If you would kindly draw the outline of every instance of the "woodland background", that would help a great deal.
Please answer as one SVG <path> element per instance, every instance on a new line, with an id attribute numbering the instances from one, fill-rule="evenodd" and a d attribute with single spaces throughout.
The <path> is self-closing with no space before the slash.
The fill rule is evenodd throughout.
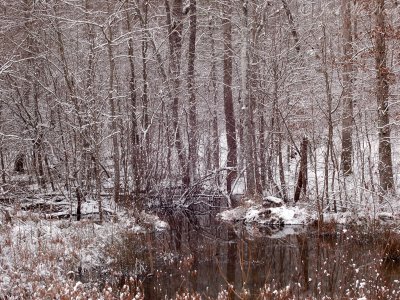
<path id="1" fill-rule="evenodd" d="M 6 191 L 25 182 L 47 191 L 63 190 L 91 195 L 97 200 L 105 189 L 112 191 L 116 202 L 127 195 L 137 202 L 138 195 L 170 186 L 191 187 L 201 185 L 231 193 L 237 185 L 245 185 L 246 194 L 255 198 L 263 192 L 290 200 L 308 197 L 318 200 L 319 208 L 344 206 L 351 201 L 369 196 L 382 198 L 395 193 L 399 170 L 398 158 L 399 110 L 400 8 L 396 0 L 289 0 L 259 1 L 237 0 L 230 1 L 182 0 L 149 1 L 135 0 L 19 0 L 0 2 L 0 156 L 2 189 Z"/>

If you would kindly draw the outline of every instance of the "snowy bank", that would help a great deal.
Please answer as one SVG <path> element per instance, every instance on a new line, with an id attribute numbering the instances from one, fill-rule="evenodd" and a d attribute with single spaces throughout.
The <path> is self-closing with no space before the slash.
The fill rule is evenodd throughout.
<path id="1" fill-rule="evenodd" d="M 255 204 L 251 201 L 246 201 L 244 204 L 232 209 L 227 210 L 218 214 L 218 216 L 222 221 L 231 222 L 242 222 L 245 224 L 258 224 L 262 226 L 271 225 L 303 225 L 307 223 L 308 217 L 307 209 L 296 206 L 289 206 L 283 203 L 281 199 L 269 196 L 263 199 L 262 204 Z"/>
<path id="2" fill-rule="evenodd" d="M 270 226 L 274 227 L 288 225 L 303 225 L 312 224 L 322 219 L 324 223 L 332 223 L 344 225 L 355 225 L 359 226 L 378 225 L 389 225 L 393 228 L 400 225 L 400 204 L 398 200 L 392 202 L 376 203 L 371 204 L 367 203 L 356 205 L 350 205 L 346 208 L 342 208 L 336 212 L 332 210 L 325 209 L 321 214 L 317 211 L 316 204 L 311 200 L 305 203 L 298 203 L 295 205 L 285 203 L 279 198 L 269 196 L 263 198 L 261 203 L 256 203 L 251 200 L 244 200 L 241 205 L 235 208 L 226 210 L 218 214 L 219 219 L 226 222 L 245 224 L 248 230 L 254 230 L 254 227 L 263 227 Z"/>

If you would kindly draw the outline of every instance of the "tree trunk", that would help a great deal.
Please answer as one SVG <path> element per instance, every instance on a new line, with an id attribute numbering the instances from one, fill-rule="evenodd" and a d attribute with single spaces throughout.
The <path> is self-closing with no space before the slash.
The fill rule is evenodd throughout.
<path id="1" fill-rule="evenodd" d="M 393 169 L 390 136 L 389 111 L 388 103 L 389 89 L 388 76 L 389 72 L 387 65 L 385 35 L 385 23 L 384 0 L 376 0 L 377 2 L 375 40 L 375 57 L 376 65 L 377 85 L 376 89 L 377 97 L 378 115 L 379 159 L 379 169 L 380 187 L 385 192 L 394 192 L 394 186 Z"/>
<path id="2" fill-rule="evenodd" d="M 1 173 L 2 183 L 6 185 L 6 173 L 5 166 L 4 151 L 3 140 L 0 140 L 0 159 Z M 18 153 L 15 162 L 14 170 L 18 172 L 24 172 L 24 160 L 25 162 L 24 156 L 22 153 Z M 3 110 L 2 103 L 0 103 L 0 120 L 2 120 L 2 114 Z M 3 131 L 2 125 L 0 123 L 0 130 Z"/>
<path id="3" fill-rule="evenodd" d="M 6 173 L 5 166 L 4 153 L 3 146 L 0 146 L 0 162 L 2 174 L 1 176 L 3 185 L 4 184 L 6 184 Z"/>
<path id="4" fill-rule="evenodd" d="M 295 44 L 295 48 L 298 54 L 300 51 L 300 46 L 298 32 L 295 25 L 294 20 L 293 14 L 292 14 L 288 4 L 286 1 L 287 0 L 281 0 L 286 14 L 288 18 L 290 27 L 291 27 L 291 33 L 293 37 Z"/>
<path id="5" fill-rule="evenodd" d="M 114 87 L 115 65 L 112 43 L 113 37 L 112 33 L 111 24 L 109 24 L 107 29 L 108 33 L 106 35 L 108 52 L 109 68 L 109 82 L 108 99 L 110 107 L 111 117 L 111 129 L 112 133 L 113 153 L 114 175 L 114 201 L 118 203 L 120 191 L 120 158 L 119 141 L 118 136 L 119 136 L 117 120 L 116 108 L 114 96 Z M 110 3 L 107 4 L 110 5 Z"/>
<path id="6" fill-rule="evenodd" d="M 76 188 L 77 205 L 76 213 L 77 217 L 77 221 L 80 221 L 81 219 L 81 207 L 82 201 L 83 196 L 81 191 L 79 187 Z"/>
<path id="7" fill-rule="evenodd" d="M 343 52 L 344 56 L 343 69 L 343 104 L 342 127 L 342 143 L 341 164 L 341 168 L 344 175 L 348 175 L 352 173 L 352 161 L 353 151 L 352 142 L 353 120 L 353 85 L 352 87 L 353 75 L 352 58 L 353 54 L 351 20 L 351 0 L 342 0 L 341 4 L 342 8 L 342 21 L 343 43 Z"/>
<path id="8" fill-rule="evenodd" d="M 57 118 L 58 120 L 59 130 L 61 138 L 62 149 L 63 155 L 61 159 L 64 161 L 65 173 L 65 187 L 68 191 L 72 192 L 70 188 L 70 170 L 69 155 L 67 149 L 67 145 L 65 137 L 65 131 L 62 123 L 61 116 L 61 110 L 60 106 L 58 106 L 57 111 Z"/>
<path id="9" fill-rule="evenodd" d="M 51 171 L 50 165 L 49 163 L 47 154 L 45 154 L 44 157 L 44 161 L 48 175 L 49 181 L 50 184 L 53 192 L 55 192 L 56 191 L 53 178 Z"/>
<path id="10" fill-rule="evenodd" d="M 213 21 L 212 17 L 210 17 L 209 26 L 211 46 L 211 53 L 212 57 L 211 66 L 211 75 L 210 73 L 212 87 L 213 103 L 213 110 L 212 133 L 213 141 L 212 146 L 213 168 L 217 171 L 220 167 L 220 149 L 219 140 L 218 117 L 218 102 L 217 80 L 216 61 L 217 59 L 215 51 L 214 31 L 215 25 Z"/>
<path id="11" fill-rule="evenodd" d="M 228 170 L 227 179 L 227 192 L 232 193 L 232 185 L 237 176 L 237 152 L 236 129 L 236 124 L 234 110 L 232 90 L 232 79 L 233 63 L 232 59 L 233 55 L 232 42 L 232 25 L 231 21 L 232 13 L 232 9 L 230 1 L 225 0 L 223 3 L 223 25 L 222 23 L 223 31 L 224 50 L 223 59 L 223 81 L 224 103 L 227 149 L 227 166 Z"/>
<path id="12" fill-rule="evenodd" d="M 167 15 L 167 20 L 169 37 L 170 55 L 170 71 L 172 78 L 173 89 L 172 90 L 173 94 L 172 107 L 172 123 L 174 138 L 174 145 L 177 151 L 179 161 L 182 173 L 182 184 L 185 186 L 189 186 L 190 182 L 189 168 L 182 141 L 179 123 L 179 96 L 181 81 L 180 74 L 182 42 L 183 19 L 182 14 L 182 0 L 174 0 L 171 12 L 169 1 L 165 0 L 165 4 Z"/>
<path id="13" fill-rule="evenodd" d="M 80 131 L 82 139 L 82 168 L 86 173 L 85 177 L 86 185 L 85 191 L 92 190 L 93 186 L 93 177 L 92 168 L 93 162 L 92 158 L 93 154 L 93 146 L 97 141 L 93 143 L 95 132 L 91 131 L 89 127 L 97 127 L 91 125 L 92 118 L 89 103 L 91 103 L 95 97 L 94 94 L 95 70 L 95 36 L 94 25 L 90 23 L 90 12 L 93 8 L 92 1 L 86 0 L 85 3 L 85 20 L 88 22 L 87 27 L 87 35 L 89 47 L 88 52 L 85 91 L 85 98 L 82 104 L 82 110 L 83 114 L 82 121 L 82 127 Z"/>
<path id="14" fill-rule="evenodd" d="M 79 187 L 83 187 L 83 173 L 85 168 L 76 165 L 79 160 L 78 156 L 80 155 L 86 166 L 88 157 L 85 152 L 88 146 L 88 144 L 86 140 L 88 136 L 86 132 L 88 127 L 85 123 L 86 120 L 82 118 L 82 111 L 78 101 L 79 99 L 76 86 L 76 81 L 73 73 L 70 69 L 67 59 L 67 55 L 64 42 L 59 19 L 56 19 L 55 23 L 57 39 L 57 43 L 61 62 L 64 80 L 68 91 L 68 99 L 72 102 L 75 112 L 79 127 L 77 130 L 73 130 L 74 150 L 75 152 L 72 159 L 72 168 L 76 171 L 74 176 L 76 177 Z M 55 15 L 58 16 L 57 7 L 54 5 Z M 65 156 L 68 156 L 66 149 L 67 149 L 65 139 L 64 147 L 66 153 Z M 63 130 L 61 124 L 61 118 L 59 117 L 61 130 Z M 90 84 L 87 80 L 87 89 Z M 65 167 L 69 169 L 69 165 Z"/>
<path id="15" fill-rule="evenodd" d="M 249 81 L 248 77 L 249 69 L 249 56 L 248 49 L 249 45 L 248 14 L 247 1 L 244 1 L 242 6 L 243 10 L 242 21 L 242 34 L 241 41 L 242 39 L 241 54 L 241 91 L 244 107 L 245 105 L 244 120 L 244 141 L 242 141 L 245 151 L 246 174 L 247 188 L 246 192 L 250 197 L 257 194 L 256 182 L 254 149 L 255 149 L 253 142 L 254 131 L 253 120 L 253 112 L 254 108 L 249 90 Z"/>
<path id="16" fill-rule="evenodd" d="M 236 275 L 236 271 L 238 259 L 238 253 L 239 252 L 237 244 L 233 242 L 237 237 L 236 234 L 232 228 L 228 228 L 228 242 L 227 251 L 226 258 L 227 256 L 226 271 L 226 280 L 228 285 L 227 290 L 227 299 L 232 300 L 236 299 L 235 287 L 236 279 L 237 279 Z"/>
<path id="17" fill-rule="evenodd" d="M 43 165 L 43 155 L 42 142 L 43 140 L 42 133 L 38 133 L 40 134 L 37 134 L 36 140 L 33 141 L 33 150 L 35 163 L 34 165 L 36 169 L 37 179 L 37 181 L 40 187 L 44 189 L 46 188 L 46 183 Z"/>
<path id="18" fill-rule="evenodd" d="M 279 172 L 281 191 L 281 195 L 285 203 L 286 202 L 288 201 L 287 189 L 285 177 L 283 161 L 283 157 L 282 150 L 283 152 L 282 145 L 282 133 L 279 133 L 278 140 L 278 162 Z"/>
<path id="19" fill-rule="evenodd" d="M 327 110 L 325 114 L 327 119 L 328 130 L 328 134 L 327 138 L 325 158 L 324 173 L 324 192 L 326 199 L 326 203 L 329 204 L 329 178 L 331 177 L 329 174 L 330 165 L 329 160 L 331 156 L 333 149 L 333 111 L 334 113 L 333 104 L 333 99 L 332 92 L 331 83 L 328 71 L 328 42 L 325 25 L 322 26 L 323 36 L 321 48 L 322 54 L 322 71 L 324 78 L 326 96 L 327 106 Z M 336 202 L 334 199 L 334 205 Z"/>
<path id="20" fill-rule="evenodd" d="M 306 194 L 308 178 L 307 171 L 307 164 L 308 158 L 307 160 L 308 150 L 308 139 L 304 136 L 301 146 L 301 150 L 300 157 L 301 155 L 299 173 L 296 187 L 295 191 L 294 200 L 295 202 L 299 201 L 302 190 L 304 195 Z"/>
<path id="21" fill-rule="evenodd" d="M 197 24 L 196 26 L 197 19 L 196 4 L 196 0 L 190 0 L 190 7 L 189 11 L 190 15 L 189 20 L 190 18 L 189 31 L 190 31 L 189 38 L 188 68 L 188 78 L 187 85 L 189 96 L 189 162 L 191 182 L 192 180 L 193 182 L 196 176 L 197 146 L 197 118 L 196 107 L 195 84 L 195 78 L 196 38 Z"/>
<path id="22" fill-rule="evenodd" d="M 266 164 L 266 147 L 265 136 L 266 124 L 265 120 L 264 113 L 263 111 L 260 112 L 259 121 L 260 130 L 259 128 L 260 135 L 259 137 L 260 167 L 260 179 L 261 185 L 264 189 L 267 183 Z M 263 103 L 259 106 L 264 106 L 264 100 Z"/>
<path id="23" fill-rule="evenodd" d="M 131 152 L 131 165 L 134 189 L 138 194 L 140 187 L 140 182 L 141 182 L 139 174 L 140 166 L 141 165 L 139 143 L 140 145 L 139 137 L 137 117 L 137 105 L 136 78 L 135 70 L 134 57 L 134 42 L 133 37 L 128 40 L 128 58 L 130 69 L 129 91 L 130 101 L 130 117 L 131 129 L 130 134 Z M 142 35 L 142 51 L 143 75 L 143 79 L 147 80 L 147 76 L 146 63 L 145 52 L 143 52 L 144 49 L 148 49 L 143 45 L 143 42 L 145 44 L 146 35 L 144 32 Z M 130 16 L 127 9 L 127 23 L 128 31 L 132 32 L 132 26 L 130 20 Z M 148 86 L 144 84 L 143 89 L 144 87 L 143 94 L 148 92 L 144 89 Z M 146 16 L 144 19 L 147 20 Z"/>
<path id="24" fill-rule="evenodd" d="M 149 121 L 148 108 L 148 65 L 147 66 L 148 59 L 147 54 L 148 56 L 148 40 L 147 36 L 148 26 L 148 2 L 144 0 L 143 5 L 143 17 L 142 28 L 143 32 L 142 37 L 142 46 L 141 44 L 142 52 L 142 69 L 143 91 L 142 96 L 143 116 L 142 125 L 144 132 L 144 137 L 143 141 L 144 145 L 141 151 L 148 155 L 150 140 L 150 135 L 148 131 L 150 125 Z"/>

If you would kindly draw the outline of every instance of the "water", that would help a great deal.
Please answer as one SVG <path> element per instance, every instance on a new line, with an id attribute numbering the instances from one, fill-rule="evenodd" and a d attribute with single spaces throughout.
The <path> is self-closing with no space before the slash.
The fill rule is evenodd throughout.
<path id="1" fill-rule="evenodd" d="M 170 224 L 170 230 L 162 233 L 153 233 L 146 236 L 146 249 L 141 255 L 147 266 L 142 288 L 146 299 L 169 299 L 185 293 L 198 294 L 205 299 L 216 299 L 218 295 L 234 299 L 270 299 L 286 290 L 288 295 L 297 299 L 312 297 L 318 299 L 345 299 L 365 296 L 369 299 L 400 299 L 400 272 L 399 261 L 394 257 L 390 257 L 388 253 L 387 239 L 374 237 L 369 234 L 334 227 L 326 228 L 323 234 L 315 228 L 285 228 L 297 233 L 278 238 L 270 237 L 283 228 L 246 228 L 240 224 L 233 226 L 222 223 L 215 218 L 218 208 L 195 206 L 192 211 L 160 211 L 159 216 Z"/>

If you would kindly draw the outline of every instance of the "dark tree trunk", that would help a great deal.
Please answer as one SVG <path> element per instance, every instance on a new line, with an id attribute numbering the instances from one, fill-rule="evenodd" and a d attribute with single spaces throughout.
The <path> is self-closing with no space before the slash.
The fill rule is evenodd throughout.
<path id="1" fill-rule="evenodd" d="M 14 163 L 14 171 L 20 173 L 24 173 L 25 171 L 25 166 L 24 168 L 25 162 L 25 155 L 21 153 L 18 153 L 16 157 Z M 1 152 L 2 156 L 1 157 L 3 161 L 3 152 Z M 2 165 L 3 167 L 3 162 Z"/>
<path id="2" fill-rule="evenodd" d="M 353 115 L 352 76 L 353 69 L 352 64 L 353 48 L 352 43 L 351 20 L 351 0 L 342 0 L 342 19 L 343 45 L 344 62 L 343 63 L 343 104 L 342 127 L 342 143 L 341 164 L 341 168 L 344 175 L 348 175 L 352 173 L 352 159 L 353 151 L 352 142 L 353 120 Z"/>
<path id="3" fill-rule="evenodd" d="M 195 84 L 195 77 L 196 39 L 197 23 L 196 0 L 190 0 L 190 7 L 189 11 L 190 15 L 189 19 L 190 19 L 189 29 L 190 33 L 189 38 L 188 69 L 188 78 L 187 85 L 189 96 L 189 158 L 190 176 L 192 180 L 196 178 L 197 144 L 197 116 L 196 107 Z"/>
<path id="4" fill-rule="evenodd" d="M 4 152 L 4 148 L 2 144 L 2 142 L 0 142 L 1 143 L 0 148 L 0 157 L 1 173 L 2 183 L 5 184 L 6 184 L 6 172 L 5 167 Z M 24 171 L 24 155 L 21 153 L 19 153 L 16 158 L 14 167 L 15 171 L 23 173 Z M 0 102 L 0 120 L 2 120 L 2 112 L 3 110 L 2 105 Z M 2 126 L 1 125 L 0 129 L 3 130 Z"/>
<path id="5" fill-rule="evenodd" d="M 278 140 L 278 150 L 277 148 L 278 154 L 278 160 L 279 172 L 281 191 L 281 195 L 285 203 L 286 202 L 288 201 L 287 189 L 284 171 L 282 148 L 282 133 L 279 133 Z"/>
<path id="6" fill-rule="evenodd" d="M 236 299 L 235 294 L 235 292 L 234 287 L 235 289 L 236 276 L 237 254 L 238 249 L 237 248 L 237 243 L 232 242 L 230 242 L 235 240 L 236 236 L 236 235 L 233 229 L 229 228 L 228 233 L 228 239 L 229 243 L 228 244 L 227 255 L 226 274 L 226 278 L 227 282 L 229 285 L 227 289 L 228 291 L 227 299 L 232 300 Z"/>
<path id="7" fill-rule="evenodd" d="M 145 145 L 143 147 L 142 151 L 148 154 L 150 141 L 150 136 L 147 130 L 150 125 L 149 121 L 148 106 L 148 63 L 148 40 L 147 36 L 148 24 L 148 2 L 144 0 L 143 5 L 143 19 L 142 28 L 143 32 L 141 49 L 142 47 L 142 73 L 143 89 L 142 98 L 143 116 L 143 120 L 142 125 L 145 131 L 144 141 Z M 132 47 L 133 50 L 133 44 Z"/>
<path id="8" fill-rule="evenodd" d="M 213 161 L 213 168 L 217 170 L 220 168 L 220 149 L 219 140 L 218 117 L 218 102 L 217 80 L 216 61 L 217 59 L 215 51 L 215 44 L 213 31 L 215 26 L 215 24 L 210 16 L 209 31 L 210 29 L 211 50 L 212 57 L 211 68 L 211 76 L 210 74 L 211 79 L 213 100 L 213 106 L 214 104 L 213 110 L 212 133 L 213 141 L 212 145 Z"/>
<path id="9" fill-rule="evenodd" d="M 137 117 L 137 103 L 136 80 L 134 57 L 134 41 L 131 37 L 128 42 L 128 58 L 130 69 L 129 90 L 131 111 L 130 113 L 131 121 L 130 119 L 131 127 L 130 137 L 131 149 L 131 163 L 133 182 L 134 186 L 134 190 L 138 193 L 140 189 L 140 182 L 141 182 L 139 174 L 141 165 L 139 146 L 140 142 L 139 137 Z M 147 49 L 143 44 L 146 44 L 145 40 L 147 36 L 144 32 L 142 38 L 142 52 L 143 72 L 143 78 L 147 80 L 146 59 L 147 58 L 143 58 L 146 54 L 143 50 Z M 131 15 L 127 14 L 127 26 L 129 31 L 132 32 L 132 26 L 130 20 Z M 147 84 L 143 86 L 143 94 L 147 93 L 146 88 L 147 88 Z M 147 22 L 147 14 L 145 13 L 144 21 Z M 146 25 L 142 25 L 142 27 Z"/>
<path id="10" fill-rule="evenodd" d="M 306 194 L 307 184 L 307 165 L 308 143 L 308 139 L 304 136 L 301 146 L 301 150 L 300 157 L 301 155 L 299 173 L 295 191 L 294 200 L 295 202 L 299 201 L 302 190 L 304 195 Z"/>
<path id="11" fill-rule="evenodd" d="M 81 205 L 83 200 L 83 196 L 80 188 L 78 186 L 76 189 L 77 205 L 76 213 L 77 217 L 77 221 L 80 221 L 81 219 Z"/>
<path id="12" fill-rule="evenodd" d="M 6 184 L 6 180 L 5 165 L 4 158 L 3 147 L 0 147 L 0 161 L 2 173 L 2 183 L 5 184 Z"/>
<path id="13" fill-rule="evenodd" d="M 262 188 L 266 188 L 265 187 L 267 183 L 266 161 L 266 149 L 265 136 L 265 132 L 266 124 L 263 112 L 261 110 L 259 120 L 260 125 L 259 140 L 260 163 L 260 179 Z"/>
<path id="14" fill-rule="evenodd" d="M 388 79 L 389 71 L 387 65 L 385 35 L 385 23 L 384 0 L 377 0 L 375 43 L 375 53 L 377 81 L 377 87 L 376 91 L 377 95 L 378 117 L 379 157 L 379 169 L 380 187 L 385 192 L 394 192 L 394 184 L 393 171 L 392 154 L 390 138 L 389 109 L 388 105 L 389 87 Z"/>
<path id="15" fill-rule="evenodd" d="M 226 137 L 228 150 L 227 157 L 227 166 L 228 170 L 227 181 L 227 190 L 230 194 L 232 190 L 232 185 L 237 176 L 237 152 L 236 129 L 236 124 L 233 101 L 232 88 L 232 79 L 233 63 L 232 59 L 233 55 L 232 42 L 232 22 L 231 24 L 232 9 L 230 1 L 224 1 L 223 6 L 223 25 L 222 23 L 223 31 L 224 50 L 223 59 L 223 77 L 224 107 L 225 115 Z"/>
<path id="16" fill-rule="evenodd" d="M 290 27 L 291 27 L 291 33 L 295 42 L 295 48 L 298 54 L 300 52 L 300 48 L 299 37 L 298 32 L 295 25 L 293 14 L 292 14 L 288 4 L 286 1 L 287 0 L 281 0 L 286 14 L 288 18 Z"/>
<path id="17" fill-rule="evenodd" d="M 240 62 L 241 72 L 241 93 L 244 111 L 243 112 L 243 128 L 244 138 L 241 142 L 241 146 L 244 148 L 244 152 L 246 169 L 246 181 L 247 185 L 246 194 L 249 196 L 253 196 L 257 194 L 256 179 L 256 170 L 254 150 L 255 150 L 253 139 L 254 134 L 253 117 L 253 113 L 254 109 L 253 105 L 252 96 L 250 92 L 249 79 L 249 36 L 250 32 L 248 28 L 248 12 L 247 1 L 244 0 L 242 8 L 242 26 Z"/>

